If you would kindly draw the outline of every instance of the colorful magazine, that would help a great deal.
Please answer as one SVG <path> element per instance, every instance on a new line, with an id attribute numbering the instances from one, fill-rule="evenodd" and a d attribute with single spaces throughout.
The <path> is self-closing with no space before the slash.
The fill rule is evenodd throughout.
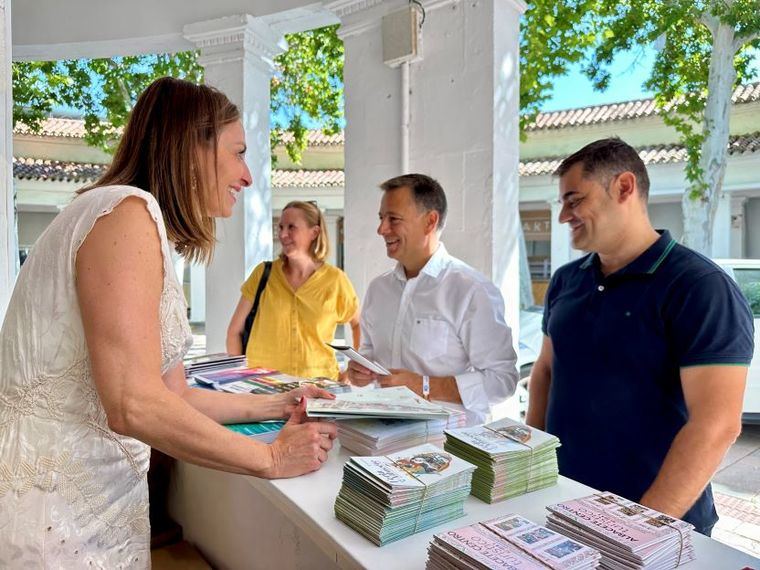
<path id="1" fill-rule="evenodd" d="M 263 443 L 270 443 L 274 441 L 282 428 L 286 422 L 282 420 L 274 420 L 269 421 L 246 423 L 226 424 L 225 427 L 237 433 L 251 437 Z"/>

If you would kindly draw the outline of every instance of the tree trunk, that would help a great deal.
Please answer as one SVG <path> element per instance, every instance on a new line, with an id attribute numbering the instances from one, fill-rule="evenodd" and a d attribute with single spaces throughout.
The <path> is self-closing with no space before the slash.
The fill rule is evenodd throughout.
<path id="1" fill-rule="evenodd" d="M 701 147 L 700 164 L 704 186 L 699 182 L 694 182 L 685 190 L 682 201 L 682 209 L 684 233 L 683 240 L 685 245 L 707 256 L 712 256 L 713 232 L 714 220 L 724 179 L 729 138 L 729 120 L 732 96 L 736 74 L 733 60 L 735 52 L 733 27 L 721 22 L 713 32 L 713 47 L 710 64 L 708 82 L 708 95 L 704 115 L 703 126 L 704 140 Z M 693 199 L 691 194 L 696 190 L 701 196 Z"/>

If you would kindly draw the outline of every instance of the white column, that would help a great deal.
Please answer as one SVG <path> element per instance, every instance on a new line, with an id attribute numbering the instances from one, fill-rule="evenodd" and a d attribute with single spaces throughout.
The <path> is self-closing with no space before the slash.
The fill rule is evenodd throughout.
<path id="1" fill-rule="evenodd" d="M 426 16 L 423 28 L 423 60 L 410 65 L 410 171 L 428 174 L 439 180 L 447 193 L 450 215 L 442 238 L 450 252 L 490 276 L 505 294 L 509 324 L 518 327 L 519 278 L 518 257 L 518 193 L 519 17 L 526 6 L 519 0 L 482 0 L 478 2 L 425 2 Z M 376 231 L 380 192 L 376 186 L 385 179 L 401 174 L 401 70 L 388 68 L 382 61 L 381 16 L 409 4 L 403 1 L 340 0 L 329 5 L 341 20 L 345 51 L 344 73 L 346 120 L 345 170 L 346 268 L 361 297 L 371 279 L 391 267 Z"/>
<path id="2" fill-rule="evenodd" d="M 190 267 L 190 321 L 193 323 L 200 323 L 205 322 L 206 318 L 205 307 L 206 309 L 206 269 L 203 265 L 193 264 Z"/>
<path id="3" fill-rule="evenodd" d="M 340 217 L 340 212 L 329 211 L 329 213 L 325 210 L 324 214 L 329 240 L 329 253 L 327 261 L 333 265 L 337 264 L 336 263 L 338 228 L 337 223 Z"/>
<path id="4" fill-rule="evenodd" d="M 731 199 L 729 195 L 724 192 L 718 197 L 718 203 L 713 226 L 712 258 L 729 258 L 731 254 Z"/>
<path id="5" fill-rule="evenodd" d="M 730 258 L 745 258 L 745 206 L 747 198 L 743 196 L 730 197 L 731 218 L 730 223 Z"/>
<path id="6" fill-rule="evenodd" d="M 0 324 L 2 323 L 14 284 L 18 268 L 17 226 L 16 221 L 12 166 L 12 92 L 11 63 L 12 44 L 11 39 L 11 2 L 7 0 L 0 0 L 0 200 Z"/>
<path id="7" fill-rule="evenodd" d="M 192 24 L 184 27 L 184 36 L 196 44 L 201 51 L 200 62 L 205 70 L 205 82 L 223 91 L 241 110 L 248 148 L 246 158 L 253 177 L 253 186 L 245 191 L 231 218 L 217 221 L 217 245 L 212 263 L 208 267 L 206 278 L 206 333 L 207 351 L 212 352 L 224 350 L 227 325 L 239 298 L 241 284 L 256 264 L 272 256 L 271 164 L 269 138 L 270 82 L 273 71 L 273 58 L 284 49 L 284 40 L 261 21 L 249 15 L 240 15 Z"/>
<path id="8" fill-rule="evenodd" d="M 572 247 L 570 238 L 569 225 L 559 223 L 559 214 L 562 206 L 555 199 L 549 202 L 551 209 L 551 270 L 552 276 L 558 268 L 567 263 L 582 256 L 585 253 Z"/>

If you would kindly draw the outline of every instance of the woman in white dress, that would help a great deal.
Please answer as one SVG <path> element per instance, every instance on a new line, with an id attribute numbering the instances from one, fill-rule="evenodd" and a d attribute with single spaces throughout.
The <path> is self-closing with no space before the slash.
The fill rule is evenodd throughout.
<path id="1" fill-rule="evenodd" d="M 228 217 L 241 191 L 252 182 L 244 157 L 246 146 L 238 109 L 221 93 L 211 88 L 165 77 L 152 84 L 139 98 L 110 167 L 96 185 L 83 189 L 43 233 L 20 272 L 0 334 L 0 568 L 36 567 L 61 568 L 137 568 L 150 566 L 147 473 L 151 446 L 184 461 L 232 472 L 271 478 L 296 476 L 319 468 L 331 447 L 335 432 L 333 424 L 304 422 L 301 396 L 332 396 L 311 386 L 276 396 L 233 395 L 187 388 L 181 359 L 192 342 L 182 290 L 172 268 L 170 242 L 189 260 L 209 261 L 214 247 L 214 217 Z M 261 444 L 221 427 L 220 423 L 289 417 L 289 422 L 272 445 Z"/>

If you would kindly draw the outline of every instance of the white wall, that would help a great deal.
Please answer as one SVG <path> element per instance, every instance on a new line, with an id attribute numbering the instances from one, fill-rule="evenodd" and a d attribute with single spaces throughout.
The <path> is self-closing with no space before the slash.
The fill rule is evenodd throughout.
<path id="1" fill-rule="evenodd" d="M 745 257 L 753 259 L 760 259 L 760 198 L 751 198 L 747 200 L 745 207 L 746 219 L 745 227 L 746 229 L 745 238 Z"/>
<path id="2" fill-rule="evenodd" d="M 517 302 L 518 285 L 516 236 L 518 227 L 517 42 L 519 12 L 523 5 L 505 0 L 438 3 L 436 9 L 428 9 L 423 31 L 423 60 L 411 65 L 411 135 L 409 171 L 427 173 L 441 182 L 449 201 L 449 218 L 442 238 L 450 252 L 490 276 L 501 288 L 509 305 Z M 382 63 L 382 33 L 369 14 L 362 22 L 357 15 L 344 22 L 346 111 L 346 194 L 345 199 L 347 256 L 346 267 L 361 297 L 372 277 L 393 266 L 385 257 L 381 239 L 376 234 L 378 208 L 381 196 L 377 186 L 385 179 L 401 174 L 401 70 L 389 68 Z"/>
<path id="3" fill-rule="evenodd" d="M 52 212 L 26 212 L 22 211 L 18 213 L 18 242 L 20 247 L 28 247 L 33 245 L 42 233 L 53 220 L 57 214 Z"/>
<path id="4" fill-rule="evenodd" d="M 675 203 L 664 203 L 648 204 L 649 216 L 653 226 L 657 229 L 665 229 L 669 230 L 673 238 L 680 242 L 683 232 L 683 222 L 681 212 L 681 205 L 679 201 Z"/>

